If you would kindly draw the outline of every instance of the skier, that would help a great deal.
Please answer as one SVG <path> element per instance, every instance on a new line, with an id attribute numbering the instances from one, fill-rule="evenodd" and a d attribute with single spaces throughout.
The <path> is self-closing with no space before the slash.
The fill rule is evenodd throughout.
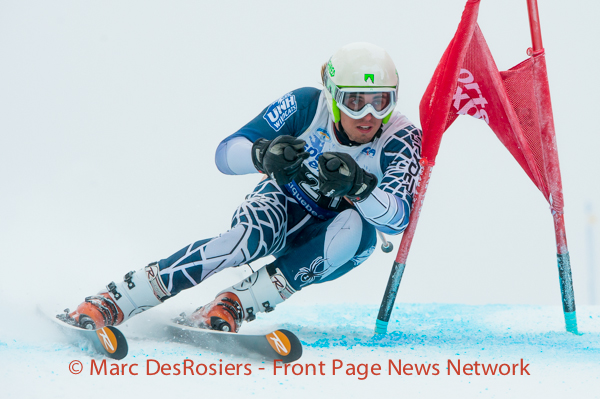
<path id="1" fill-rule="evenodd" d="M 324 89 L 302 88 L 289 92 L 271 104 L 249 123 L 221 142 L 216 151 L 216 163 L 220 171 L 228 175 L 259 173 L 266 175 L 234 213 L 230 230 L 216 237 L 194 242 L 167 258 L 125 275 L 121 283 L 110 282 L 101 293 L 89 297 L 72 312 L 58 316 L 67 322 L 83 328 L 94 329 L 121 324 L 131 317 L 157 305 L 226 268 L 242 265 L 272 254 L 276 259 L 239 283 L 220 292 L 212 302 L 198 309 L 183 321 L 188 325 L 237 333 L 243 320 L 252 321 L 258 312 L 270 312 L 279 304 L 308 285 L 337 279 L 365 261 L 373 253 L 376 242 L 376 229 L 386 234 L 400 234 L 408 223 L 419 170 L 421 131 L 395 109 L 398 93 L 398 75 L 393 61 L 383 49 L 368 43 L 353 43 L 339 49 L 321 69 Z"/>

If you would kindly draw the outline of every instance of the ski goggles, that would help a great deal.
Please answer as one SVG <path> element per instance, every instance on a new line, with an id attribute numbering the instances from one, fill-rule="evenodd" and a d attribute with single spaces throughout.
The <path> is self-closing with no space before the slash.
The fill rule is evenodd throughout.
<path id="1" fill-rule="evenodd" d="M 361 119 L 370 113 L 378 119 L 382 119 L 389 115 L 395 107 L 397 99 L 397 92 L 396 88 L 375 87 L 371 88 L 367 87 L 338 87 L 328 78 L 327 85 L 338 108 L 348 116 L 353 119 Z"/>
<path id="2" fill-rule="evenodd" d="M 383 88 L 377 88 L 372 91 L 368 90 L 353 88 L 342 88 L 337 91 L 335 98 L 338 108 L 352 119 L 361 119 L 370 113 L 378 119 L 383 119 L 392 111 L 396 103 L 396 91 L 392 88 L 387 89 Z"/>

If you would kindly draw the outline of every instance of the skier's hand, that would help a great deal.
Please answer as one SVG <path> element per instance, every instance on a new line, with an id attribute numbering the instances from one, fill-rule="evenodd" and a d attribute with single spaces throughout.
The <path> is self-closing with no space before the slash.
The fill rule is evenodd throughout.
<path id="1" fill-rule="evenodd" d="M 259 139 L 252 145 L 252 160 L 257 170 L 268 175 L 273 179 L 281 186 L 290 183 L 297 175 L 304 160 L 309 157 L 309 153 L 304 150 L 305 141 L 288 135 L 283 135 L 271 140 Z"/>
<path id="2" fill-rule="evenodd" d="M 369 196 L 376 187 L 378 182 L 376 176 L 362 169 L 349 154 L 337 152 L 325 152 L 318 158 L 319 172 L 319 191 L 329 197 L 336 197 L 345 196 L 354 201 L 360 201 Z"/>

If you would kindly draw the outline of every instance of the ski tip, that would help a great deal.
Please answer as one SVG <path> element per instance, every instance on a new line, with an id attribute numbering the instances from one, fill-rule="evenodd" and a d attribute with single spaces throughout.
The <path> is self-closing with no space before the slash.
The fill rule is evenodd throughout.
<path id="1" fill-rule="evenodd" d="M 270 345 L 277 354 L 274 358 L 280 360 L 284 363 L 290 363 L 299 359 L 302 355 L 302 344 L 296 335 L 289 331 L 284 329 L 280 329 L 270 333 L 265 336 Z"/>
<path id="2" fill-rule="evenodd" d="M 95 331 L 98 337 L 98 339 L 103 348 L 106 352 L 106 356 L 118 360 L 125 358 L 128 352 L 128 347 L 126 339 L 122 333 L 117 328 L 109 326 Z"/>
<path id="3" fill-rule="evenodd" d="M 126 357 L 128 353 L 128 346 L 126 338 L 121 331 L 114 327 L 110 326 L 95 330 L 89 329 L 85 329 L 68 322 L 65 318 L 63 314 L 55 314 L 44 312 L 40 309 L 41 314 L 61 329 L 69 337 L 76 341 L 82 338 L 92 343 L 96 352 L 102 355 L 116 360 L 120 360 Z"/>

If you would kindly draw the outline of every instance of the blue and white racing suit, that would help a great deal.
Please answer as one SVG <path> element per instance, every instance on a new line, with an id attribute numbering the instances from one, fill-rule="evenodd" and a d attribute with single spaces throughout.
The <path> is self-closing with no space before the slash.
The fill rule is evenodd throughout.
<path id="1" fill-rule="evenodd" d="M 258 173 L 251 160 L 251 143 L 260 138 L 273 139 L 280 135 L 290 135 L 303 139 L 310 157 L 304 161 L 298 178 L 282 188 L 269 178 L 262 180 L 239 207 L 233 216 L 231 229 L 220 236 L 195 242 L 159 262 L 160 277 L 171 295 L 196 285 L 224 268 L 245 264 L 272 254 L 276 259 L 267 268 L 283 299 L 310 284 L 326 282 L 340 277 L 366 260 L 374 250 L 376 242 L 376 229 L 388 234 L 400 234 L 407 226 L 420 168 L 421 132 L 406 117 L 395 111 L 387 124 L 383 125 L 381 134 L 371 142 L 360 145 L 342 145 L 336 134 L 323 92 L 314 88 L 302 88 L 286 94 L 264 109 L 256 118 L 221 142 L 216 152 L 216 163 L 220 171 L 226 174 Z M 365 199 L 354 204 L 339 197 L 330 199 L 318 191 L 318 157 L 324 152 L 331 151 L 349 153 L 361 168 L 377 176 L 379 186 Z"/>

